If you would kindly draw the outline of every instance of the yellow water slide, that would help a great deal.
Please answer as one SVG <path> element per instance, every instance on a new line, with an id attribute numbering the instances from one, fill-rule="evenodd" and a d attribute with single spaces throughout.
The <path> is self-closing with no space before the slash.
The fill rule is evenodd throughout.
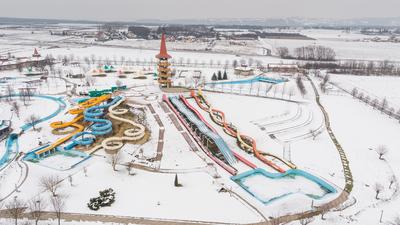
<path id="1" fill-rule="evenodd" d="M 54 122 L 50 124 L 50 127 L 54 129 L 63 129 L 69 127 L 73 127 L 76 129 L 66 136 L 55 141 L 54 143 L 47 147 L 35 153 L 36 155 L 40 155 L 52 150 L 53 149 L 69 140 L 71 138 L 76 134 L 83 131 L 84 130 L 84 126 L 79 124 L 79 120 L 80 122 L 84 117 L 83 113 L 85 109 L 86 109 L 99 104 L 111 98 L 111 95 L 102 95 L 104 96 L 95 97 L 81 103 L 79 103 L 77 108 L 75 108 L 71 109 L 67 112 L 72 115 L 76 115 L 76 117 L 72 120 L 67 122 L 59 121 Z"/>

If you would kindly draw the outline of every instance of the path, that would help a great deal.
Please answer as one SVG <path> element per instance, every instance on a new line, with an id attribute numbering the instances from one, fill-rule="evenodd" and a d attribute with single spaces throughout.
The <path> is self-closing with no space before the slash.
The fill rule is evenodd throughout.
<path id="1" fill-rule="evenodd" d="M 161 160 L 163 155 L 164 139 L 165 128 L 164 125 L 161 120 L 160 117 L 152 105 L 153 104 L 149 104 L 145 105 L 147 106 L 155 119 L 159 127 L 159 132 L 157 148 L 157 154 L 155 160 L 156 161 L 160 162 L 158 165 L 158 170 L 161 164 Z"/>
<path id="2" fill-rule="evenodd" d="M 269 225 L 276 225 L 284 223 L 287 223 L 305 218 L 313 217 L 328 211 L 339 206 L 346 201 L 353 188 L 353 179 L 347 158 L 345 152 L 336 138 L 331 128 L 330 124 L 329 115 L 320 101 L 320 96 L 318 91 L 314 83 L 310 77 L 306 75 L 312 86 L 315 94 L 315 99 L 317 104 L 322 112 L 323 112 L 325 124 L 329 135 L 336 148 L 339 153 L 341 161 L 343 168 L 345 179 L 345 185 L 344 189 L 339 196 L 335 199 L 325 204 L 315 208 L 315 209 L 300 213 L 278 217 L 265 222 L 258 224 Z"/>
<path id="3" fill-rule="evenodd" d="M 159 225 L 182 225 L 186 224 L 207 225 L 216 224 L 226 225 L 232 223 L 225 223 L 211 222 L 192 220 L 175 220 L 171 219 L 151 218 L 141 217 L 119 216 L 95 214 L 71 213 L 62 213 L 61 218 L 65 221 L 90 222 L 116 223 L 121 224 L 136 224 Z M 52 212 L 44 212 L 41 219 L 42 221 L 52 219 L 57 220 L 56 213 Z M 0 213 L 0 218 L 11 218 L 6 212 L 6 210 L 2 210 Z M 28 213 L 24 213 L 20 218 L 30 218 L 30 215 Z"/>

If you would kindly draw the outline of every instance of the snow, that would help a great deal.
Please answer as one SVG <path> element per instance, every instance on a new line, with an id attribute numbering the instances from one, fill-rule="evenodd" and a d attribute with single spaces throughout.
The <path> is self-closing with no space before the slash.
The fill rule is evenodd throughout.
<path id="1" fill-rule="evenodd" d="M 388 100 L 390 106 L 395 108 L 396 112 L 400 107 L 400 89 L 398 88 L 400 84 L 400 78 L 395 76 L 366 76 L 344 75 L 331 75 L 332 81 L 336 83 L 340 86 L 351 92 L 353 88 L 357 88 L 359 92 L 361 92 L 369 96 L 373 99 L 375 98 L 381 101 L 385 98 Z"/>
<path id="2" fill-rule="evenodd" d="M 67 103 L 67 108 L 55 117 L 38 125 L 38 131 L 28 130 L 21 135 L 18 141 L 21 152 L 26 153 L 37 147 L 39 141 L 52 142 L 61 137 L 52 134 L 49 124 L 55 121 L 68 121 L 73 117 L 65 111 L 74 106 L 73 99 L 83 96 L 71 96 L 66 82 L 79 85 L 78 89 L 89 90 L 108 88 L 119 80 L 130 89 L 120 93 L 128 98 L 130 105 L 144 107 L 151 136 L 148 142 L 142 145 L 127 144 L 122 148 L 123 164 L 134 160 L 145 169 L 133 169 L 134 175 L 129 175 L 124 165 L 117 166 L 118 171 L 113 171 L 104 151 L 100 150 L 89 159 L 70 169 L 64 169 L 81 160 L 60 155 L 54 155 L 43 160 L 38 164 L 27 162 L 28 169 L 13 162 L 0 172 L 0 198 L 12 193 L 7 202 L 17 195 L 19 199 L 28 200 L 39 194 L 45 198 L 49 195 L 38 184 L 42 176 L 55 175 L 64 179 L 60 193 L 67 195 L 66 211 L 72 213 L 135 217 L 159 219 L 205 221 L 212 223 L 224 222 L 237 224 L 262 222 L 262 218 L 249 205 L 255 206 L 266 218 L 303 212 L 334 199 L 342 190 L 345 181 L 339 155 L 326 130 L 323 115 L 315 101 L 309 81 L 303 80 L 308 92 L 303 98 L 297 90 L 295 81 L 296 75 L 286 77 L 289 81 L 279 84 L 255 83 L 251 85 L 216 85 L 203 92 L 212 106 L 225 112 L 226 120 L 235 125 L 243 133 L 255 139 L 259 150 L 272 153 L 296 164 L 299 169 L 306 171 L 333 185 L 338 192 L 315 200 L 303 194 L 325 195 L 319 186 L 301 177 L 274 180 L 259 176 L 248 177 L 242 182 L 262 198 L 269 199 L 290 192 L 299 192 L 267 204 L 263 204 L 230 179 L 230 175 L 206 156 L 202 151 L 194 152 L 183 137 L 183 131 L 179 131 L 172 122 L 169 115 L 160 106 L 162 93 L 150 74 L 145 80 L 135 79 L 133 74 L 121 79 L 117 73 L 111 73 L 104 77 L 97 77 L 89 87 L 85 85 L 87 79 L 50 78 L 35 86 L 38 94 L 63 97 Z M 332 129 L 347 155 L 354 180 L 354 187 L 346 204 L 355 203 L 342 211 L 332 211 L 326 214 L 326 221 L 316 217 L 314 224 L 376 224 L 383 209 L 383 222 L 389 224 L 398 213 L 399 203 L 398 193 L 399 185 L 396 181 L 389 189 L 389 176 L 400 177 L 400 141 L 397 135 L 400 130 L 398 121 L 385 115 L 342 92 L 321 94 L 321 101 L 328 112 Z M 173 82 L 193 87 L 194 82 L 191 77 L 199 70 L 205 82 L 209 82 L 213 73 L 223 69 L 224 61 L 255 59 L 265 63 L 293 63 L 293 61 L 261 56 L 259 51 L 263 45 L 286 46 L 291 49 L 308 44 L 320 44 L 334 48 L 339 58 L 400 60 L 398 44 L 364 41 L 370 37 L 354 31 L 350 32 L 308 29 L 298 31 L 317 40 L 266 40 L 246 42 L 246 46 L 232 46 L 226 41 L 217 41 L 211 52 L 202 51 L 207 43 L 171 42 L 166 43 L 174 59 L 199 63 L 190 67 L 176 67 L 177 73 L 183 75 Z M 159 41 L 129 40 L 90 44 L 93 40 L 49 35 L 47 30 L 5 28 L 0 30 L 4 37 L 0 37 L 1 54 L 11 53 L 17 56 L 28 56 L 40 42 L 39 52 L 43 55 L 51 54 L 56 57 L 62 55 L 73 56 L 77 60 L 94 55 L 99 59 L 119 60 L 123 56 L 127 60 L 146 59 L 149 63 L 157 52 Z M 386 98 L 396 110 L 400 108 L 400 93 L 398 77 L 331 75 L 331 80 L 349 91 L 354 87 L 374 98 L 381 99 Z M 34 98 L 25 106 L 19 98 L 14 98 L 21 106 L 20 119 L 11 110 L 10 103 L 0 101 L 0 119 L 12 119 L 12 129 L 17 130 L 31 113 L 43 118 L 58 108 L 57 104 L 46 99 Z M 238 147 L 235 139 L 228 135 L 210 119 L 209 113 L 201 110 L 193 99 L 187 99 L 218 132 L 232 150 L 270 173 L 275 171 Z M 116 192 L 117 201 L 111 206 L 91 212 L 86 205 L 91 197 L 98 196 L 98 191 L 112 187 Z M 39 78 L 28 78 L 15 70 L 11 71 L 0 71 L 0 78 L 11 77 L 17 78 L 0 84 L 0 93 L 4 94 L 8 84 L 15 89 L 27 86 L 23 81 L 31 81 Z M 162 162 L 150 162 L 146 159 L 156 157 L 160 129 L 164 131 Z M 378 159 L 376 148 L 383 144 L 390 150 L 383 160 Z M 156 69 L 152 66 L 133 66 L 137 76 Z M 384 189 L 376 200 L 374 188 L 375 183 L 383 184 Z M 66 221 L 65 224 L 101 225 L 107 223 Z M 228 80 L 250 79 L 233 75 L 233 69 L 227 69 Z M 64 71 L 76 70 L 75 67 L 57 64 L 55 68 Z M 249 171 L 249 167 L 241 163 L 236 166 L 239 172 Z M 174 187 L 175 173 L 183 187 Z M 266 73 L 269 77 L 281 78 L 281 73 Z M 5 145 L 3 140 L 0 144 L 0 156 L 5 152 Z M 145 104 L 151 104 L 155 110 L 154 115 L 146 108 Z M 89 69 L 95 68 L 98 64 L 84 64 Z M 16 184 L 22 184 L 18 192 L 13 193 Z M 139 148 L 143 148 L 143 159 L 139 159 Z M 154 118 L 156 114 L 162 122 L 161 127 Z M 0 224 L 8 224 L 10 220 L 0 219 Z M 72 176 L 72 187 L 65 178 Z M 309 130 L 317 131 L 317 135 L 313 138 Z M 83 174 L 84 167 L 88 172 L 88 177 Z M 229 192 L 219 192 L 222 187 Z M 55 221 L 43 221 L 44 225 Z M 320 81 L 313 77 L 316 84 Z M 95 29 L 83 25 L 87 29 Z"/>

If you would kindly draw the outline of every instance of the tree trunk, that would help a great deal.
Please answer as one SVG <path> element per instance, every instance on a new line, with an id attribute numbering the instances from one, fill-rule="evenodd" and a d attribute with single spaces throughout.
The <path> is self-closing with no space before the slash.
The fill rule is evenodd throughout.
<path id="1" fill-rule="evenodd" d="M 378 196 L 379 194 L 378 190 L 376 193 L 375 199 L 376 197 L 376 200 L 379 200 Z"/>

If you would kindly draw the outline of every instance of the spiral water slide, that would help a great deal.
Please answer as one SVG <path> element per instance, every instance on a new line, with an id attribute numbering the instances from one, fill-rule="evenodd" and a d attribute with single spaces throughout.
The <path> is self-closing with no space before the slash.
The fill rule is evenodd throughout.
<path id="1" fill-rule="evenodd" d="M 59 146 L 64 143 L 70 139 L 75 135 L 83 131 L 84 128 L 85 127 L 77 123 L 80 121 L 84 118 L 83 114 L 84 110 L 88 108 L 99 104 L 107 100 L 112 96 L 110 95 L 106 95 L 94 98 L 93 98 L 78 104 L 78 107 L 70 110 L 67 112 L 72 115 L 76 115 L 74 119 L 68 122 L 58 121 L 51 123 L 49 126 L 55 130 L 64 129 L 68 127 L 73 127 L 76 129 L 73 131 L 68 135 L 64 137 L 59 139 L 49 146 L 35 153 L 36 155 L 40 155 L 52 150 L 53 149 Z"/>
<path id="2" fill-rule="evenodd" d="M 126 119 L 118 116 L 124 115 L 130 111 L 123 108 L 115 109 L 126 100 L 123 96 L 116 104 L 112 105 L 109 109 L 109 115 L 112 119 L 127 123 L 134 127 L 124 131 L 124 136 L 120 137 L 110 137 L 102 141 L 100 146 L 110 153 L 115 153 L 123 147 L 125 141 L 135 141 L 139 140 L 143 138 L 145 134 L 145 127 L 141 124 L 139 124 L 131 120 Z"/>
<path id="3" fill-rule="evenodd" d="M 106 135 L 112 132 L 112 123 L 109 119 L 100 118 L 104 116 L 104 109 L 108 108 L 112 106 L 123 98 L 117 95 L 111 102 L 104 104 L 99 105 L 95 105 L 85 110 L 83 114 L 84 116 L 84 120 L 94 123 L 90 127 L 90 131 L 85 131 L 77 133 L 72 136 L 72 143 L 66 146 L 65 149 L 67 150 L 71 149 L 77 145 L 85 146 L 90 145 L 94 142 L 96 136 Z M 89 137 L 85 137 L 85 135 L 89 135 Z"/>
<path id="4" fill-rule="evenodd" d="M 253 153 L 259 160 L 271 167 L 277 171 L 282 173 L 286 171 L 285 170 L 271 161 L 264 157 L 268 156 L 276 159 L 292 169 L 295 169 L 296 167 L 294 164 L 283 159 L 270 153 L 263 152 L 257 149 L 256 143 L 254 139 L 246 135 L 240 133 L 236 127 L 230 123 L 226 122 L 225 118 L 225 114 L 221 111 L 213 108 L 208 102 L 202 94 L 200 89 L 197 94 L 192 90 L 191 95 L 195 100 L 201 109 L 209 113 L 213 121 L 220 126 L 224 128 L 224 132 L 233 137 L 237 139 L 239 147 L 245 151 L 249 153 Z"/>

